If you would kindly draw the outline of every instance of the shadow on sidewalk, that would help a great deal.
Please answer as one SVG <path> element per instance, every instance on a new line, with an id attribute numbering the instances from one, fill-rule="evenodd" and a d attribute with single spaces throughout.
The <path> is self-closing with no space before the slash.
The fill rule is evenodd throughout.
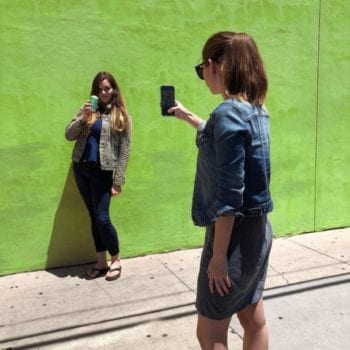
<path id="1" fill-rule="evenodd" d="M 76 339 L 107 333 L 113 331 L 121 330 L 138 326 L 147 323 L 157 321 L 165 321 L 184 317 L 191 316 L 197 313 L 194 307 L 194 302 L 184 303 L 184 304 L 160 308 L 142 312 L 130 314 L 124 316 L 108 318 L 93 322 L 88 322 L 70 326 L 62 327 L 40 332 L 34 332 L 30 334 L 4 339 L 0 340 L 0 344 L 10 342 L 33 338 L 34 342 L 21 346 L 16 346 L 15 349 L 31 349 L 39 346 L 50 345 Z M 129 320 L 127 319 L 135 319 L 135 320 L 118 326 L 114 325 L 102 329 L 92 330 L 88 330 L 76 335 L 68 335 L 59 337 L 57 334 L 68 331 L 83 329 L 84 327 L 97 326 L 101 326 L 108 323 L 119 321 Z M 41 336 L 50 335 L 54 335 L 54 339 L 50 340 L 36 341 L 35 343 L 35 338 Z M 162 315 L 156 315 L 162 313 L 169 312 L 183 308 L 188 308 L 189 306 L 192 310 L 180 311 L 176 311 L 173 313 L 161 316 Z"/>
<path id="2" fill-rule="evenodd" d="M 27 344 L 14 347 L 17 349 L 31 349 L 37 347 L 48 346 L 73 340 L 104 334 L 134 327 L 151 322 L 158 321 L 164 321 L 192 316 L 197 313 L 194 307 L 194 301 L 177 305 L 153 309 L 146 311 L 128 314 L 123 316 L 109 317 L 96 321 L 81 323 L 64 327 L 58 327 L 44 331 L 38 332 L 34 332 L 1 340 L 0 344 L 8 343 L 16 341 L 27 340 Z M 326 288 L 349 283 L 350 279 L 349 277 L 350 273 L 343 274 L 324 277 L 306 281 L 293 283 L 288 285 L 266 289 L 266 292 L 273 292 L 278 291 L 274 294 L 263 298 L 268 299 L 282 297 L 293 294 L 301 293 L 317 289 Z M 44 336 L 52 336 L 53 339 L 37 340 L 37 337 Z M 73 330 L 75 334 L 64 334 L 64 332 L 69 332 Z M 88 312 L 92 310 L 85 309 L 77 312 Z M 311 283 L 318 283 L 315 285 L 307 286 Z M 54 318 L 63 315 L 53 315 Z M 94 330 L 88 327 L 99 328 Z M 108 304 L 108 309 L 112 306 Z M 69 316 L 69 312 L 64 314 Z M 292 291 L 288 291 L 291 287 Z"/>

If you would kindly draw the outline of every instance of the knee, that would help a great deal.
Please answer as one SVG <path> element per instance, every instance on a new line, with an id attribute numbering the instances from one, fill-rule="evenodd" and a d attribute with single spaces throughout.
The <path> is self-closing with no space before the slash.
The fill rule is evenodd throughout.
<path id="1" fill-rule="evenodd" d="M 111 222 L 108 214 L 102 213 L 95 215 L 95 222 L 98 227 L 102 227 L 110 224 Z"/>
<path id="2" fill-rule="evenodd" d="M 265 328 L 266 326 L 266 322 L 265 317 L 262 316 L 258 317 L 253 316 L 241 315 L 237 314 L 238 318 L 245 332 L 252 333 L 256 333 Z"/>
<path id="3" fill-rule="evenodd" d="M 224 336 L 221 336 L 217 334 L 208 334 L 201 332 L 197 327 L 197 338 L 199 343 L 202 350 L 223 350 L 227 349 L 227 336 L 223 335 Z"/>

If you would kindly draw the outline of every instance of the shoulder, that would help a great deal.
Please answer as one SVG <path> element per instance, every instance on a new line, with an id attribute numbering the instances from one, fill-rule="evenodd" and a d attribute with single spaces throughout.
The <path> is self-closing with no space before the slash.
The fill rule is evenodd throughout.
<path id="1" fill-rule="evenodd" d="M 227 114 L 231 115 L 235 115 L 238 117 L 245 119 L 250 115 L 258 110 L 258 108 L 248 102 L 235 99 L 228 99 L 223 102 L 214 110 L 212 114 L 217 115 L 223 115 Z"/>
<path id="2" fill-rule="evenodd" d="M 243 102 L 233 99 L 227 99 L 214 109 L 216 110 L 211 113 L 209 121 L 214 129 L 223 129 L 230 130 L 234 131 L 246 129 L 246 125 L 247 117 L 251 112 L 251 105 L 249 104 L 245 105 Z"/>
<path id="3" fill-rule="evenodd" d="M 252 117 L 257 116 L 269 116 L 268 109 L 264 106 L 260 107 L 253 105 L 248 102 L 238 100 L 234 99 L 228 99 L 223 102 L 211 113 L 211 117 L 214 123 L 221 122 L 225 120 L 230 120 L 237 123 L 244 123 L 249 121 Z"/>

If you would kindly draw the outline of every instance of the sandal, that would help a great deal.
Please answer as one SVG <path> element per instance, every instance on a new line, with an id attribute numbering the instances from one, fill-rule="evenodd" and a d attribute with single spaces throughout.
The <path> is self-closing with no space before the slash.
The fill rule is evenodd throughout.
<path id="1" fill-rule="evenodd" d="M 91 269 L 87 271 L 86 275 L 88 279 L 94 279 L 106 274 L 107 271 L 109 271 L 109 267 L 103 268 L 92 267 Z"/>
<path id="2" fill-rule="evenodd" d="M 119 266 L 115 268 L 109 268 L 108 272 L 105 279 L 108 281 L 113 281 L 119 278 L 121 274 L 121 266 Z"/>

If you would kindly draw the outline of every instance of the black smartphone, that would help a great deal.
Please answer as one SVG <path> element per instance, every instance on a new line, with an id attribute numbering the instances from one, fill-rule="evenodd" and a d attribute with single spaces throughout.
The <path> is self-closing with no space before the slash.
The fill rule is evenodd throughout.
<path id="1" fill-rule="evenodd" d="M 174 113 L 170 113 L 169 114 L 168 109 L 174 106 L 175 106 L 175 90 L 174 86 L 162 86 L 160 87 L 161 95 L 161 114 L 164 116 L 170 116 L 174 115 Z"/>

